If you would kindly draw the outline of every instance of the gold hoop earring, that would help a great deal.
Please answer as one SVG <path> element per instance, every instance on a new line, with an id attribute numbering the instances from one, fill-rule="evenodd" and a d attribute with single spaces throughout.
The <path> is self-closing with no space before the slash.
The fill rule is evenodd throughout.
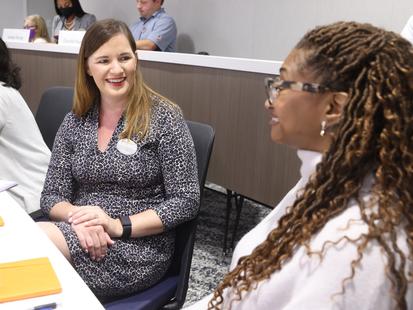
<path id="1" fill-rule="evenodd" d="M 325 135 L 326 129 L 326 121 L 322 121 L 321 124 L 320 136 L 323 137 Z"/>

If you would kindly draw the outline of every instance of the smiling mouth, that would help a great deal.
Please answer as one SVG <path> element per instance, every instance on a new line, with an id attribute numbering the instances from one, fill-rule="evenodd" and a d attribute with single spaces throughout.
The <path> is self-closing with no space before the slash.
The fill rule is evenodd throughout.
<path id="1" fill-rule="evenodd" d="M 123 78 L 110 79 L 106 79 L 107 82 L 113 85 L 117 86 L 122 85 L 122 84 L 126 79 L 126 77 L 121 77 Z"/>
<path id="2" fill-rule="evenodd" d="M 272 117 L 269 123 L 270 125 L 274 125 L 279 123 L 279 118 L 275 117 Z"/>

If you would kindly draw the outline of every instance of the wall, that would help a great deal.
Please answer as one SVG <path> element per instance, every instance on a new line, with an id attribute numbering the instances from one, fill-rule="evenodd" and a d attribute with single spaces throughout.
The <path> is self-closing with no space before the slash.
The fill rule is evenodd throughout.
<path id="1" fill-rule="evenodd" d="M 136 0 L 122 0 L 118 1 L 108 0 L 81 0 L 82 8 L 87 12 L 95 14 L 97 19 L 112 18 L 122 20 L 129 24 L 133 23 L 137 19 L 139 15 L 136 8 Z M 122 5 L 119 4 L 122 3 Z"/>
<path id="2" fill-rule="evenodd" d="M 400 32 L 407 19 L 413 12 L 413 3 L 409 0 L 390 1 L 382 0 L 350 0 L 346 1 L 338 0 L 228 0 L 224 1 L 210 0 L 166 0 L 168 13 L 176 17 L 180 37 L 184 36 L 187 40 L 193 39 L 195 52 L 205 50 L 214 55 L 220 55 L 275 60 L 282 60 L 305 32 L 317 25 L 329 23 L 340 20 L 354 20 L 364 22 L 369 22 L 393 31 Z"/>
<path id="3" fill-rule="evenodd" d="M 31 1 L 27 0 L 27 15 L 33 15 L 35 14 L 43 16 L 48 27 L 49 33 L 50 35 L 51 33 L 51 27 L 53 16 L 56 14 L 52 0 L 34 0 L 36 1 L 31 0 Z"/>
<path id="4" fill-rule="evenodd" d="M 26 0 L 0 0 L 0 35 L 2 35 L 4 28 L 22 28 L 24 21 L 26 9 Z"/>
<path id="5" fill-rule="evenodd" d="M 362 22 L 369 22 L 396 32 L 400 32 L 408 17 L 413 14 L 413 5 L 410 0 L 389 1 L 385 0 L 350 0 L 346 1 L 336 0 L 230 0 L 223 1 L 214 0 L 166 0 L 164 6 L 168 13 L 176 18 L 178 29 L 178 52 L 193 52 L 206 51 L 213 55 L 274 60 L 282 60 L 306 31 L 317 25 L 324 24 L 340 20 L 354 20 Z M 50 20 L 54 14 L 52 0 L 0 0 L 0 27 L 21 27 L 22 21 L 27 12 L 32 13 L 42 13 L 46 20 Z M 123 20 L 130 25 L 139 17 L 136 7 L 136 0 L 123 0 L 119 1 L 107 0 L 80 0 L 85 11 L 95 14 L 98 19 L 112 17 Z"/>
<path id="6" fill-rule="evenodd" d="M 252 58 L 274 60 L 282 60 L 304 33 L 316 25 L 329 23 L 340 20 L 354 20 L 362 22 L 369 22 L 396 32 L 400 32 L 409 16 L 413 14 L 413 3 L 409 0 L 388 1 L 384 0 L 350 0 L 346 1 L 336 0 L 230 0 L 223 1 L 215 0 L 165 0 L 164 6 L 167 12 L 175 18 L 178 28 L 178 50 L 182 52 L 192 52 L 207 51 L 213 55 Z M 94 12 L 98 18 L 110 17 L 111 13 L 116 18 L 121 19 L 129 24 L 136 20 L 138 15 L 135 0 L 122 0 L 122 7 L 117 2 L 108 0 L 88 0 L 81 3 L 88 12 Z"/>

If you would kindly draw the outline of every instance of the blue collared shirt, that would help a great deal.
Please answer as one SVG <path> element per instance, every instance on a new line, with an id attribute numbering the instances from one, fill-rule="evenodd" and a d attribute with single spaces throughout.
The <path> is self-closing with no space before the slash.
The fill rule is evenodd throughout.
<path id="1" fill-rule="evenodd" d="M 136 22 L 129 27 L 136 41 L 137 40 L 142 40 L 146 39 L 150 40 L 156 44 L 159 50 L 169 52 L 176 52 L 176 44 L 177 28 L 175 22 L 172 17 L 166 14 L 165 10 L 162 8 L 146 19 L 142 17 Z"/>

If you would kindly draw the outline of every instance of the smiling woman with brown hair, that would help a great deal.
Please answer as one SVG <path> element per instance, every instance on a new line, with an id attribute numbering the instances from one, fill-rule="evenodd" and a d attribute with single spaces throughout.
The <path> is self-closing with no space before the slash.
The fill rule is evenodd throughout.
<path id="1" fill-rule="evenodd" d="M 199 189 L 195 151 L 191 135 L 179 107 L 155 92 L 146 85 L 140 73 L 135 41 L 125 23 L 111 19 L 96 22 L 87 31 L 80 47 L 77 70 L 73 111 L 66 116 L 57 134 L 41 200 L 41 208 L 53 221 L 39 224 L 74 267 L 96 295 L 103 299 L 133 293 L 151 286 L 162 278 L 170 265 L 174 249 L 175 226 L 196 217 L 199 205 Z"/>
<path id="2" fill-rule="evenodd" d="M 284 61 L 278 78 L 265 80 L 268 97 L 266 106 L 271 114 L 271 136 L 274 141 L 299 149 L 298 154 L 303 163 L 300 171 L 302 178 L 272 212 L 240 241 L 234 252 L 231 268 L 212 296 L 194 305 L 193 309 L 406 309 L 413 309 L 412 270 L 413 238 L 413 51 L 410 44 L 398 35 L 369 25 L 350 22 L 340 22 L 313 29 L 304 36 Z"/>

